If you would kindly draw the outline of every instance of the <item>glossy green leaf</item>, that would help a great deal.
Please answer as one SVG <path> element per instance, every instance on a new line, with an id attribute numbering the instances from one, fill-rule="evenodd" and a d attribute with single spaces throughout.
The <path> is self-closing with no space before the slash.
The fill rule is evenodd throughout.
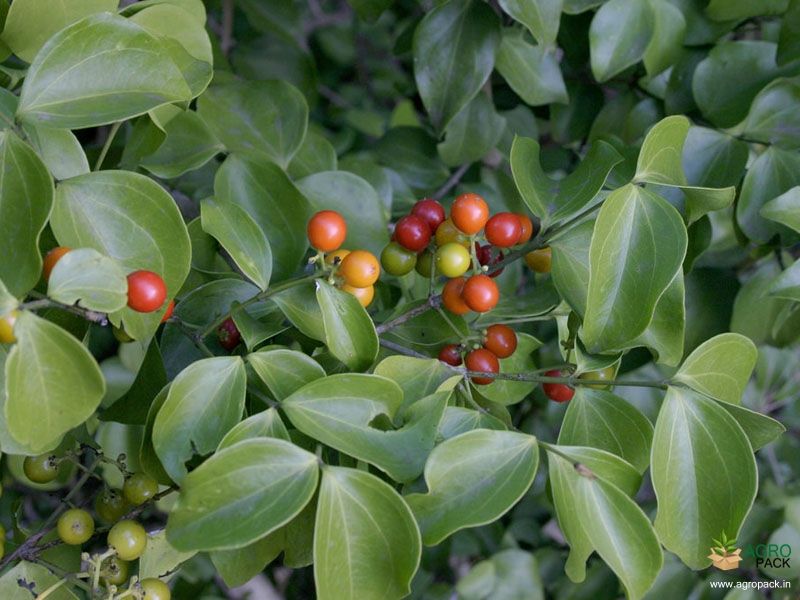
<path id="1" fill-rule="evenodd" d="M 544 600 L 545 594 L 540 574 L 540 566 L 533 554 L 516 548 L 510 548 L 496 553 L 489 559 L 475 564 L 470 571 L 457 582 L 456 589 L 463 600 L 512 600 L 523 597 L 529 600 Z"/>
<path id="2" fill-rule="evenodd" d="M 757 242 L 766 243 L 774 234 L 791 235 L 786 226 L 791 227 L 795 219 L 783 221 L 784 213 L 796 212 L 796 208 L 787 211 L 785 207 L 790 207 L 798 192 L 791 190 L 800 185 L 800 154 L 771 146 L 750 165 L 741 188 L 740 196 L 736 208 L 736 218 L 740 227 L 749 238 Z M 779 222 L 762 218 L 761 209 L 770 206 L 766 210 L 779 218 Z M 787 192 L 782 202 L 776 199 Z M 768 204 L 771 200 L 776 200 L 775 204 Z"/>
<path id="3" fill-rule="evenodd" d="M 139 575 L 141 579 L 152 577 L 159 578 L 165 577 L 197 553 L 193 551 L 182 552 L 175 549 L 168 541 L 166 537 L 166 531 L 162 530 L 148 535 L 145 549 L 139 560 Z"/>
<path id="4" fill-rule="evenodd" d="M 782 20 L 779 35 L 777 53 L 778 64 L 782 65 L 792 61 L 800 57 L 800 1 L 796 0 L 789 0 L 788 8 Z"/>
<path id="5" fill-rule="evenodd" d="M 354 174 L 341 171 L 329 171 L 314 174 L 297 182 L 298 189 L 307 197 L 314 211 L 330 209 L 339 212 L 346 220 L 348 229 L 344 247 L 352 249 L 361 248 L 366 249 L 378 256 L 388 241 L 387 225 L 382 203 L 374 189 L 367 181 Z"/>
<path id="6" fill-rule="evenodd" d="M 153 445 L 153 428 L 155 420 L 161 407 L 163 406 L 168 394 L 170 385 L 166 383 L 155 396 L 147 412 L 144 431 L 142 438 L 138 457 L 141 470 L 157 480 L 160 484 L 167 485 L 172 485 L 173 481 L 166 472 L 155 451 Z"/>
<path id="7" fill-rule="evenodd" d="M 206 454 L 214 450 L 227 432 L 240 420 L 244 407 L 246 378 L 244 364 L 239 356 L 202 359 L 193 363 L 179 374 L 171 384 L 166 400 L 158 412 L 153 427 L 153 446 L 166 471 L 174 481 L 181 482 L 187 475 L 185 464 L 194 454 Z"/>
<path id="8" fill-rule="evenodd" d="M 581 318 L 585 315 L 587 301 L 590 263 L 589 252 L 594 226 L 594 221 L 585 221 L 553 239 L 550 245 L 552 254 L 552 278 L 561 296 Z"/>
<path id="9" fill-rule="evenodd" d="M 683 169 L 689 184 L 698 186 L 719 188 L 738 185 L 744 173 L 749 153 L 748 145 L 740 140 L 717 130 L 694 126 L 690 128 L 683 147 Z"/>
<path id="10" fill-rule="evenodd" d="M 308 285 L 296 286 L 273 296 L 273 300 L 280 308 L 287 318 L 299 331 L 315 340 L 324 341 L 325 337 L 324 323 L 320 306 L 316 298 L 315 283 L 309 283 Z"/>
<path id="11" fill-rule="evenodd" d="M 338 289 L 325 282 L 317 281 L 316 296 L 321 310 L 325 334 L 325 341 L 332 354 L 354 371 L 365 371 L 377 357 L 379 342 L 372 319 L 354 296 Z"/>
<path id="12" fill-rule="evenodd" d="M 403 406 L 407 407 L 416 401 L 437 391 L 442 383 L 454 376 L 454 370 L 437 359 L 424 359 L 399 355 L 393 355 L 384 359 L 374 367 L 374 374 L 390 379 L 399 385 L 403 392 Z"/>
<path id="13" fill-rule="evenodd" d="M 61 180 L 84 174 L 90 171 L 89 165 L 84 151 L 76 136 L 70 131 L 66 129 L 55 129 L 47 127 L 38 126 L 28 123 L 22 126 L 28 141 L 40 157 L 54 178 Z"/>
<path id="14" fill-rule="evenodd" d="M 686 196 L 686 223 L 692 223 L 710 211 L 719 210 L 731 205 L 735 196 L 735 187 L 718 188 L 689 187 L 683 169 L 682 156 L 684 144 L 691 125 L 685 116 L 671 116 L 660 121 L 648 133 L 642 146 L 638 159 L 635 178 L 636 182 L 645 182 L 681 188 Z"/>
<path id="15" fill-rule="evenodd" d="M 435 448 L 426 463 L 424 475 L 428 490 L 426 494 L 416 493 L 405 497 L 414 514 L 426 545 L 436 545 L 456 531 L 492 522 L 508 511 L 530 487 L 538 465 L 538 447 L 534 436 L 514 432 L 475 430 L 449 439 Z"/>
<path id="16" fill-rule="evenodd" d="M 31 63 L 39 50 L 52 36 L 65 27 L 90 15 L 101 12 L 113 12 L 117 8 L 118 0 L 60 0 L 56 2 L 49 0 L 21 0 L 13 2 L 6 18 L 1 39 L 16 55 L 26 62 Z"/>
<path id="17" fill-rule="evenodd" d="M 800 260 L 794 263 L 781 273 L 772 283 L 769 288 L 770 295 L 780 298 L 784 298 L 792 300 L 800 301 Z"/>
<path id="18" fill-rule="evenodd" d="M 466 432 L 479 429 L 496 430 L 505 430 L 506 427 L 503 422 L 485 412 L 481 412 L 471 409 L 453 406 L 448 406 L 445 410 L 442 420 L 439 425 L 439 433 L 444 440 L 449 439 Z"/>
<path id="19" fill-rule="evenodd" d="M 497 53 L 496 68 L 510 86 L 528 105 L 537 106 L 556 102 L 566 104 L 569 100 L 566 88 L 554 49 L 541 45 L 532 45 L 526 41 L 519 31 L 505 30 Z"/>
<path id="20" fill-rule="evenodd" d="M 576 446 L 565 446 L 559 445 L 558 450 L 575 464 L 580 464 L 598 477 L 611 484 L 630 497 L 633 498 L 639 489 L 642 479 L 642 475 L 633 465 L 614 454 L 597 448 Z"/>
<path id="21" fill-rule="evenodd" d="M 786 431 L 786 427 L 778 421 L 770 417 L 759 412 L 754 411 L 739 405 L 726 402 L 719 403 L 737 422 L 744 432 L 749 441 L 753 451 L 757 451 L 776 440 Z"/>
<path id="22" fill-rule="evenodd" d="M 589 40 L 591 52 L 591 69 L 596 80 L 600 82 L 606 81 L 630 66 L 640 61 L 643 57 L 654 32 L 654 14 L 649 2 L 638 0 L 610 0 L 602 5 L 593 18 L 589 32 Z"/>
<path id="23" fill-rule="evenodd" d="M 784 193 L 770 200 L 763 205 L 759 212 L 761 216 L 773 221 L 788 226 L 800 234 L 800 186 L 794 186 Z"/>
<path id="24" fill-rule="evenodd" d="M 285 168 L 299 148 L 305 136 L 308 123 L 308 106 L 302 93 L 285 81 L 251 81 L 212 86 L 198 99 L 198 113 L 218 139 L 222 142 L 228 151 L 265 157 Z"/>
<path id="25" fill-rule="evenodd" d="M 398 126 L 388 130 L 375 146 L 376 157 L 380 163 L 400 175 L 402 182 L 412 189 L 424 193 L 443 184 L 449 175 L 449 171 L 438 155 L 436 144 L 438 139 L 420 127 L 412 126 Z"/>
<path id="26" fill-rule="evenodd" d="M 647 190 L 630 184 L 613 192 L 604 202 L 595 225 L 590 252 L 590 273 L 586 315 L 584 321 L 582 339 L 590 353 L 600 353 L 615 349 L 622 349 L 646 329 L 652 318 L 657 302 L 674 278 L 684 258 L 687 244 L 687 233 L 678 212 L 661 197 Z M 647 278 L 638 270 L 647 265 Z"/>
<path id="27" fill-rule="evenodd" d="M 301 352 L 288 349 L 279 348 L 275 349 L 267 349 L 249 354 L 247 360 L 257 374 L 269 388 L 276 400 L 282 401 L 305 385 L 320 378 L 325 377 L 325 371 L 313 358 Z"/>
<path id="28" fill-rule="evenodd" d="M 218 240 L 222 246 L 229 254 L 241 271 L 262 290 L 266 290 L 269 285 L 272 267 L 272 256 L 270 244 L 264 232 L 242 207 L 230 202 L 219 202 L 210 198 L 201 201 L 201 221 L 203 229 Z"/>
<path id="29" fill-rule="evenodd" d="M 232 550 L 219 550 L 211 552 L 209 556 L 214 566 L 227 586 L 234 587 L 242 586 L 262 572 L 266 566 L 274 560 L 282 552 L 285 541 L 285 530 L 282 528 L 246 546 Z"/>
<path id="30" fill-rule="evenodd" d="M 88 350 L 64 329 L 27 311 L 22 311 L 16 320 L 14 333 L 18 340 L 9 353 L 5 365 L 5 399 L 4 411 L 7 429 L 12 438 L 20 444 L 39 452 L 53 449 L 66 432 L 82 423 L 94 413 L 105 393 L 105 381 L 96 362 Z"/>
<path id="31" fill-rule="evenodd" d="M 653 34 L 648 44 L 643 57 L 643 61 L 648 74 L 651 77 L 660 73 L 672 66 L 679 58 L 682 44 L 686 29 L 686 21 L 680 10 L 673 4 L 659 0 L 648 0 L 653 14 Z"/>
<path id="32" fill-rule="evenodd" d="M 87 309 L 109 313 L 119 310 L 126 306 L 128 299 L 127 273 L 116 261 L 92 249 L 85 248 L 72 250 L 62 257 L 53 269 L 48 282 L 47 294 L 50 298 L 68 305 L 78 303 Z"/>
<path id="33" fill-rule="evenodd" d="M 178 550 L 205 550 L 233 549 L 245 546 L 274 531 L 297 515 L 313 496 L 317 486 L 319 470 L 316 456 L 286 441 L 270 437 L 245 440 L 218 452 L 188 475 L 182 483 L 180 493 L 167 521 L 167 539 Z"/>
<path id="34" fill-rule="evenodd" d="M 631 342 L 631 345 L 647 347 L 655 357 L 656 362 L 672 366 L 677 366 L 683 357 L 686 322 L 685 293 L 684 273 L 680 270 L 660 298 L 656 306 L 651 320 L 644 332 Z"/>
<path id="35" fill-rule="evenodd" d="M 776 44 L 765 41 L 740 40 L 720 43 L 713 47 L 706 58 L 697 65 L 692 82 L 692 88 L 695 101 L 705 117 L 719 127 L 732 127 L 745 118 L 751 103 L 759 91 L 777 76 L 797 74 L 790 64 L 782 68 L 776 65 Z"/>
<path id="36" fill-rule="evenodd" d="M 166 124 L 164 130 L 166 137 L 155 152 L 144 157 L 139 164 L 155 175 L 168 179 L 175 178 L 187 172 L 201 167 L 224 149 L 211 130 L 195 111 L 185 111 L 180 113 Z"/>
<path id="37" fill-rule="evenodd" d="M 102 420 L 134 425 L 142 425 L 146 423 L 149 409 L 157 395 L 167 383 L 167 379 L 162 355 L 157 340 L 153 339 L 150 344 L 133 382 L 124 395 L 103 411 L 100 416 Z"/>
<path id="38" fill-rule="evenodd" d="M 33 583 L 38 591 L 43 592 L 59 582 L 59 578 L 51 573 L 47 568 L 31 562 L 21 561 L 7 571 L 0 578 L 0 595 L 6 600 L 30 600 L 32 596 L 30 591 L 20 585 L 19 581 Z M 51 600 L 77 600 L 78 596 L 73 592 L 69 586 L 61 586 L 46 597 Z"/>
<path id="39" fill-rule="evenodd" d="M 174 200 L 161 186 L 146 176 L 126 171 L 99 171 L 69 179 L 58 186 L 50 224 L 60 244 L 72 248 L 91 248 L 116 260 L 129 271 L 145 269 L 158 273 L 165 281 L 169 297 L 174 297 L 184 282 L 190 267 L 190 244 L 186 227 Z M 162 311 L 144 314 L 125 308 L 109 316 L 115 324 L 124 323 L 125 330 L 136 339 L 145 339 L 154 333 L 160 322 Z"/>
<path id="40" fill-rule="evenodd" d="M 688 356 L 679 370 L 673 377 L 673 381 L 682 383 L 699 392 L 724 402 L 740 405 L 742 395 L 756 363 L 758 352 L 752 341 L 743 335 L 732 333 L 716 335 L 699 346 Z"/>
<path id="41" fill-rule="evenodd" d="M 421 550 L 420 534 L 411 512 L 401 496 L 389 485 L 369 473 L 353 469 L 327 466 L 323 470 L 314 535 L 314 574 L 317 596 L 320 600 L 356 600 L 367 597 L 398 599 L 409 594 L 411 581 L 419 565 Z"/>
<path id="42" fill-rule="evenodd" d="M 230 430 L 221 441 L 217 449 L 219 451 L 234 445 L 244 440 L 267 437 L 291 441 L 291 438 L 276 408 L 270 408 L 244 419 Z"/>
<path id="43" fill-rule="evenodd" d="M 444 129 L 455 115 L 475 96 L 491 74 L 494 67 L 496 51 L 500 41 L 500 25 L 497 16 L 485 3 L 472 0 L 452 0 L 435 8 L 425 16 L 416 28 L 413 41 L 414 73 L 420 95 L 432 122 L 438 130 Z"/>
<path id="44" fill-rule="evenodd" d="M 708 557 L 711 541 L 724 531 L 732 538 L 737 537 L 743 521 L 750 509 L 757 490 L 757 472 L 751 446 L 742 429 L 728 412 L 714 401 L 689 390 L 671 387 L 668 391 L 657 420 L 653 442 L 652 479 L 658 502 L 655 526 L 662 544 L 692 569 L 706 568 L 710 563 Z"/>
<path id="45" fill-rule="evenodd" d="M 649 420 L 632 404 L 608 391 L 579 386 L 568 406 L 558 438 L 558 443 L 573 446 L 586 446 L 601 449 L 621 457 L 635 467 L 641 474 L 649 467 L 653 427 Z"/>
<path id="46" fill-rule="evenodd" d="M 601 141 L 593 143 L 584 159 L 574 171 L 563 179 L 557 181 L 549 177 L 542 168 L 540 162 L 540 148 L 537 141 L 527 138 L 516 137 L 512 146 L 510 160 L 515 183 L 524 201 L 534 214 L 545 222 L 549 220 L 561 220 L 577 213 L 591 202 L 602 188 L 610 171 L 622 158 L 611 145 Z"/>
<path id="47" fill-rule="evenodd" d="M 213 63 L 211 42 L 205 28 L 205 13 L 202 19 L 197 19 L 188 7 L 189 3 L 185 3 L 186 7 L 180 4 L 165 2 L 152 5 L 138 11 L 129 19 L 155 35 L 170 38 L 179 43 L 193 58 L 208 63 Z M 199 6 L 203 10 L 202 2 L 190 3 Z"/>
<path id="48" fill-rule="evenodd" d="M 312 128 L 307 133 L 300 147 L 288 167 L 288 174 L 294 179 L 299 179 L 323 171 L 337 171 L 337 156 L 336 149 L 326 137 Z"/>
<path id="49" fill-rule="evenodd" d="M 544 46 L 554 46 L 557 37 L 561 15 L 563 0 L 499 0 L 500 5 L 504 11 L 517 21 L 526 26 L 538 43 Z"/>
<path id="50" fill-rule="evenodd" d="M 23 120 L 45 124 L 50 127 L 79 128 L 106 124 L 136 116 L 158 106 L 191 99 L 192 92 L 181 71 L 159 39 L 129 20 L 107 13 L 101 13 L 84 19 L 62 30 L 47 41 L 31 65 L 21 91 L 18 115 Z"/>
<path id="51" fill-rule="evenodd" d="M 53 181 L 44 164 L 32 149 L 9 130 L 0 132 L 0 255 L 8 258 L 0 263 L 0 278 L 12 294 L 21 295 L 30 290 L 39 279 L 42 261 L 38 246 L 39 237 L 48 219 L 53 203 Z"/>
<path id="52" fill-rule="evenodd" d="M 641 599 L 653 584 L 662 567 L 663 556 L 658 539 L 648 518 L 637 504 L 618 488 L 603 478 L 579 472 L 571 462 L 548 451 L 552 487 L 559 522 L 572 549 L 566 567 L 568 576 L 574 581 L 583 581 L 585 577 L 585 561 L 594 549 L 619 578 L 625 589 L 628 599 Z M 570 525 L 565 528 L 565 518 Z"/>
<path id="53" fill-rule="evenodd" d="M 705 10 L 706 14 L 712 19 L 716 21 L 723 21 L 742 20 L 756 16 L 763 16 L 778 15 L 784 12 L 789 4 L 788 0 L 764 0 L 755 5 L 747 0 L 710 0 Z"/>
<path id="54" fill-rule="evenodd" d="M 383 414 L 384 420 L 395 420 L 403 401 L 401 389 L 392 381 L 375 375 L 339 374 L 317 380 L 303 387 L 283 401 L 281 405 L 292 424 L 305 434 L 349 455 L 373 464 L 390 475 L 395 481 L 410 482 L 421 474 L 429 453 L 433 449 L 440 419 L 449 396 L 447 392 L 436 393 L 416 402 L 407 412 L 407 422 L 398 430 L 373 428 L 372 422 Z"/>
<path id="55" fill-rule="evenodd" d="M 307 200 L 280 168 L 271 162 L 231 155 L 225 161 L 217 173 L 214 183 L 214 192 L 217 200 L 232 202 L 245 209 L 266 234 L 273 252 L 273 276 L 278 280 L 286 278 L 297 270 L 308 244 L 305 230 L 306 222 L 311 215 L 311 209 Z"/>
<path id="56" fill-rule="evenodd" d="M 439 154 L 447 165 L 454 166 L 478 161 L 495 147 L 505 127 L 505 120 L 496 112 L 491 100 L 484 94 L 479 94 L 468 103 L 451 121 L 444 132 L 445 140 L 437 145 Z"/>
<path id="57" fill-rule="evenodd" d="M 741 125 L 743 135 L 750 139 L 791 149 L 800 149 L 800 78 L 796 77 L 788 79 L 777 79 L 760 91 L 753 101 L 746 118 Z"/>
<path id="58" fill-rule="evenodd" d="M 535 383 L 504 380 L 497 380 L 490 384 L 479 387 L 475 390 L 488 400 L 504 405 L 510 405 L 520 402 L 532 392 L 536 385 Z M 517 348 L 511 356 L 500 360 L 500 371 L 505 372 L 529 372 L 535 369 L 532 353 L 542 345 L 540 341 L 530 335 L 519 332 L 517 336 L 518 344 Z"/>

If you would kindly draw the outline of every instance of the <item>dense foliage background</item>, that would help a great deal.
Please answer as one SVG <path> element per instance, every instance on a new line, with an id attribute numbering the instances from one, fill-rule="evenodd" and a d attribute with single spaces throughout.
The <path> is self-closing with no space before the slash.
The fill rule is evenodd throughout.
<path id="1" fill-rule="evenodd" d="M 793 581 L 793 589 L 772 590 L 772 598 L 797 598 L 800 558 L 783 569 L 746 556 L 736 571 L 709 570 L 711 548 L 723 534 L 742 549 L 770 543 L 800 551 L 800 415 L 797 341 L 800 331 L 800 0 L 140 0 L 0 0 L 0 321 L 5 324 L 0 419 L 3 484 L 0 520 L 6 531 L 0 598 L 29 599 L 53 587 L 48 598 L 124 598 L 140 592 L 87 586 L 77 578 L 105 551 L 106 521 L 83 547 L 60 544 L 52 520 L 70 504 L 88 507 L 131 472 L 146 473 L 162 484 L 157 498 L 119 512 L 146 524 L 147 548 L 130 573 L 169 580 L 174 599 L 241 597 L 244 582 L 255 598 L 582 598 L 758 598 L 763 592 L 714 589 L 708 581 Z M 531 214 L 540 227 L 532 241 L 506 253 L 497 309 L 481 315 L 450 316 L 438 306 L 442 281 L 383 275 L 367 310 L 309 261 L 306 222 L 316 210 L 336 209 L 348 220 L 347 248 L 382 252 L 394 222 L 424 196 L 447 205 L 463 191 L 481 194 L 493 210 Z M 443 344 L 463 340 L 500 321 L 518 331 L 519 349 L 500 365 L 507 378 L 483 387 L 434 358 Z M 172 317 L 128 309 L 127 274 L 140 268 L 158 272 L 177 304 Z M 550 402 L 538 384 L 552 366 L 563 366 L 576 395 L 567 405 Z M 60 460 L 58 478 L 43 485 L 26 478 L 24 457 L 44 454 Z M 552 273 L 533 273 L 520 258 L 543 245 L 552 247 Z M 613 389 L 587 385 L 578 375 L 607 368 L 615 372 Z M 44 281 L 42 256 L 57 245 L 72 248 Z M 232 351 L 216 331 L 230 317 L 243 338 Z"/>

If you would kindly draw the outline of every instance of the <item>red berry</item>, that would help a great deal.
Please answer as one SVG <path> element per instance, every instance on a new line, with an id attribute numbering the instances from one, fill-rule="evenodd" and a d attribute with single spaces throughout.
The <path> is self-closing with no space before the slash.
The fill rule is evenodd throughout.
<path id="1" fill-rule="evenodd" d="M 562 403 L 570 401 L 574 395 L 574 389 L 571 387 L 562 383 L 543 383 L 543 391 L 547 397 L 556 402 Z M 550 370 L 543 374 L 547 377 L 562 377 L 563 375 L 561 371 L 557 370 Z"/>
<path id="2" fill-rule="evenodd" d="M 487 204 L 483 198 L 477 194 L 470 193 L 460 195 L 456 198 L 451 208 L 451 218 L 456 227 L 462 232 L 469 235 L 473 235 L 479 232 L 485 225 L 489 217 L 489 209 Z"/>
<path id="3" fill-rule="evenodd" d="M 484 347 L 500 358 L 506 358 L 512 355 L 516 349 L 517 345 L 517 337 L 515 331 L 506 325 L 500 324 L 495 324 L 488 327 L 484 341 Z"/>
<path id="4" fill-rule="evenodd" d="M 449 344 L 442 347 L 438 355 L 438 359 L 443 362 L 452 366 L 458 366 L 462 364 L 462 360 L 460 348 L 457 344 Z"/>
<path id="5" fill-rule="evenodd" d="M 495 246 L 502 247 L 510 247 L 517 244 L 522 234 L 522 226 L 519 217 L 515 214 L 508 212 L 501 212 L 491 217 L 485 225 L 485 235 L 487 240 Z"/>
<path id="6" fill-rule="evenodd" d="M 158 310 L 163 305 L 167 295 L 167 291 L 166 286 L 162 278 L 157 274 L 153 272 L 144 270 L 140 270 L 129 274 L 127 277 L 128 287 L 128 306 L 135 311 L 146 313 L 152 312 Z"/>
<path id="7" fill-rule="evenodd" d="M 162 315 L 161 323 L 165 323 L 172 315 L 174 311 L 175 305 L 175 304 L 174 300 L 170 300 L 170 301 L 165 312 L 163 316 Z"/>
<path id="8" fill-rule="evenodd" d="M 492 310 L 497 304 L 499 300 L 499 291 L 495 282 L 489 277 L 481 274 L 470 277 L 464 285 L 462 292 L 462 296 L 467 306 L 472 310 L 476 312 L 486 312 Z"/>
<path id="9" fill-rule="evenodd" d="M 49 251 L 45 256 L 43 260 L 43 268 L 42 273 L 44 281 L 48 282 L 52 271 L 58 261 L 72 249 L 65 247 L 57 246 Z"/>
<path id="10" fill-rule="evenodd" d="M 445 211 L 442 205 L 434 199 L 427 198 L 417 202 L 411 210 L 411 214 L 422 218 L 429 226 L 431 233 L 435 233 L 438 227 L 445 219 Z"/>
<path id="11" fill-rule="evenodd" d="M 230 351 L 237 347 L 241 341 L 241 335 L 232 318 L 228 318 L 221 324 L 217 330 L 217 333 L 220 345 L 227 350 Z"/>
<path id="12" fill-rule="evenodd" d="M 471 371 L 475 371 L 487 373 L 498 373 L 500 369 L 498 358 L 491 352 L 483 348 L 471 351 L 467 354 L 465 360 L 466 368 Z M 473 376 L 472 382 L 479 385 L 484 385 L 492 383 L 495 379 L 488 377 Z"/>
<path id="13" fill-rule="evenodd" d="M 465 283 L 464 277 L 457 277 L 447 281 L 442 291 L 442 302 L 444 307 L 452 313 L 458 315 L 462 315 L 468 313 L 470 309 L 465 302 L 462 296 Z"/>
<path id="14" fill-rule="evenodd" d="M 504 267 L 494 271 L 490 271 L 492 267 L 502 261 L 504 257 L 503 253 L 499 251 L 493 256 L 492 246 L 488 244 L 482 246 L 477 242 L 475 242 L 476 255 L 481 266 L 489 266 L 490 270 L 487 274 L 492 278 L 496 278 L 504 271 Z"/>
<path id="15" fill-rule="evenodd" d="M 519 218 L 522 229 L 522 232 L 518 243 L 521 244 L 525 243 L 530 240 L 532 236 L 536 233 L 536 228 L 531 218 L 526 215 L 527 214 L 517 213 L 517 217 Z"/>
<path id="16" fill-rule="evenodd" d="M 394 233 L 397 242 L 405 248 L 414 252 L 419 252 L 425 249 L 430 241 L 432 233 L 428 223 L 421 217 L 414 215 L 407 215 L 399 220 L 396 225 Z"/>
<path id="17" fill-rule="evenodd" d="M 307 236 L 312 247 L 323 252 L 331 252 L 338 249 L 342 245 L 345 240 L 347 232 L 347 227 L 345 219 L 338 212 L 330 210 L 324 210 L 316 213 L 312 216 L 307 225 Z"/>

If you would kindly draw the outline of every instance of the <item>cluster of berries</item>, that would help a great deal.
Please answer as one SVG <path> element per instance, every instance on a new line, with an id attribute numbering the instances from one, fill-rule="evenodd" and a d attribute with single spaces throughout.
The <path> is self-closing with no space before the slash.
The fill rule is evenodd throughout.
<path id="1" fill-rule="evenodd" d="M 307 225 L 307 235 L 310 245 L 324 256 L 325 266 L 330 269 L 334 275 L 339 275 L 335 279 L 337 287 L 355 296 L 362 306 L 367 307 L 374 298 L 375 292 L 374 285 L 380 276 L 380 265 L 377 258 L 369 251 L 358 249 L 353 251 L 341 248 L 347 236 L 347 223 L 340 213 L 332 210 L 322 210 L 312 216 Z"/>
<path id="2" fill-rule="evenodd" d="M 109 550 L 101 555 L 100 578 L 106 586 L 120 586 L 129 580 L 130 562 L 137 560 L 146 548 L 147 534 L 143 526 L 134 520 L 123 518 L 131 509 L 154 499 L 158 491 L 158 484 L 155 479 L 143 472 L 127 474 L 122 490 L 105 489 L 98 494 L 95 500 L 95 513 L 100 520 L 111 525 L 106 540 Z M 66 545 L 81 546 L 95 537 L 95 520 L 88 510 L 72 507 L 63 512 L 57 521 L 56 530 L 61 541 Z M 64 458 L 51 453 L 26 457 L 23 463 L 23 472 L 32 483 L 44 484 L 54 481 L 59 475 Z M 132 595 L 143 600 L 169 600 L 171 593 L 167 584 L 155 577 L 131 582 Z"/>
<path id="3" fill-rule="evenodd" d="M 517 347 L 517 336 L 513 329 L 506 325 L 500 324 L 495 324 L 490 326 L 482 332 L 482 344 L 463 355 L 466 350 L 463 345 L 450 344 L 443 346 L 438 355 L 439 360 L 453 366 L 460 366 L 463 362 L 468 370 L 486 373 L 498 373 L 500 369 L 499 359 L 510 357 L 515 351 Z M 490 377 L 473 376 L 471 381 L 478 385 L 484 385 L 492 383 L 494 379 Z"/>
<path id="4" fill-rule="evenodd" d="M 490 217 L 489 207 L 482 197 L 473 193 L 459 195 L 454 201 L 447 219 L 443 205 L 432 199 L 423 199 L 415 204 L 408 215 L 404 216 L 396 223 L 391 243 L 382 252 L 381 261 L 385 270 L 392 275 L 401 276 L 416 268 L 417 272 L 426 277 L 441 275 L 449 278 L 442 292 L 443 305 L 452 313 L 461 315 L 471 311 L 483 313 L 492 310 L 499 300 L 499 291 L 493 279 L 503 270 L 494 268 L 503 258 L 502 250 L 527 242 L 535 233 L 534 222 L 526 215 L 508 212 L 498 213 Z M 476 239 L 482 230 L 487 244 L 482 244 Z M 464 276 L 471 268 L 473 273 L 468 277 Z"/>

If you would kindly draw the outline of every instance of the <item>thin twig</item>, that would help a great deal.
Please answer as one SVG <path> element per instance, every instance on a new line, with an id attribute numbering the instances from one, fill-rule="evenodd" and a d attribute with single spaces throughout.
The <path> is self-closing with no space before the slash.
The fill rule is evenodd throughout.
<path id="1" fill-rule="evenodd" d="M 36 300 L 25 302 L 19 305 L 20 309 L 33 311 L 43 309 L 55 308 L 63 310 L 82 317 L 87 320 L 103 325 L 107 325 L 108 321 L 107 314 L 100 312 L 91 310 L 75 305 L 69 305 L 44 297 L 37 292 L 31 291 L 30 295 L 39 298 Z"/>
<path id="2" fill-rule="evenodd" d="M 228 56 L 233 45 L 233 35 L 232 37 L 234 20 L 234 0 L 223 0 L 222 5 L 222 22 L 220 40 L 220 48 L 224 56 Z"/>
<path id="3" fill-rule="evenodd" d="M 472 163 L 468 163 L 459 167 L 450 177 L 432 196 L 433 199 L 440 200 L 458 184 L 470 167 Z"/>
<path id="4" fill-rule="evenodd" d="M 398 344 L 382 338 L 380 340 L 380 345 L 391 350 L 398 352 L 407 356 L 424 359 L 430 359 L 431 357 L 410 349 Z"/>
<path id="5" fill-rule="evenodd" d="M 100 153 L 98 157 L 93 170 L 96 171 L 100 170 L 115 137 L 123 122 L 120 121 L 113 124 L 110 129 Z"/>
<path id="6" fill-rule="evenodd" d="M 428 311 L 428 310 L 441 306 L 442 299 L 440 295 L 428 296 L 428 300 L 424 303 L 395 318 L 376 327 L 376 330 L 379 335 L 397 327 Z"/>

